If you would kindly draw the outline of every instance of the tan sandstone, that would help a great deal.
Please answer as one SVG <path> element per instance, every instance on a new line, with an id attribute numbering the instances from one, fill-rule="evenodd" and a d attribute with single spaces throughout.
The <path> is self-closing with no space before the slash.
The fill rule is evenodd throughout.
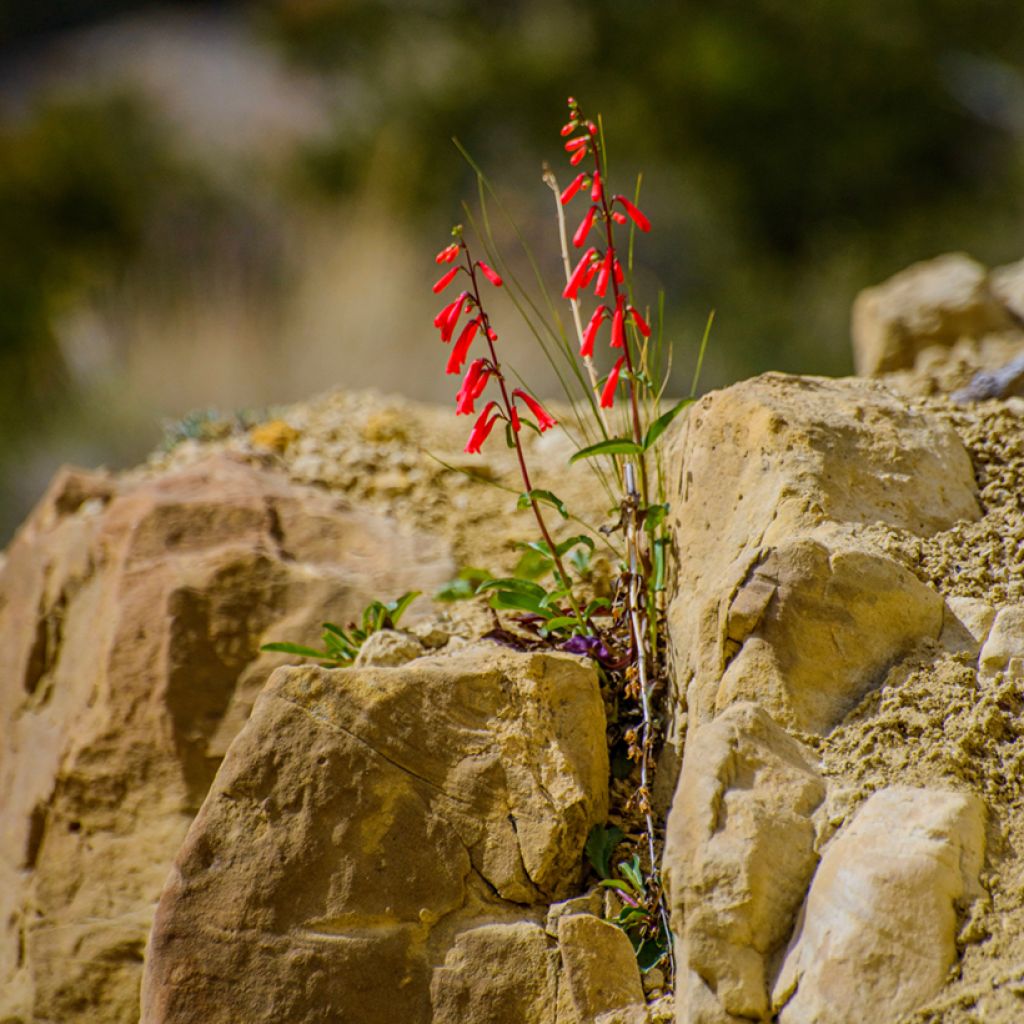
<path id="1" fill-rule="evenodd" d="M 224 454 L 154 478 L 132 479 L 65 469 L 11 544 L 0 578 L 0 905 L 0 1020 L 50 1020 L 68 1024 L 136 1024 L 143 953 L 153 909 L 171 862 L 230 742 L 280 655 L 259 654 L 260 643 L 273 639 L 313 639 L 323 617 L 346 622 L 371 599 L 435 585 L 452 573 L 446 545 L 426 534 L 397 530 L 392 521 Z"/>
<path id="2" fill-rule="evenodd" d="M 813 814 L 824 798 L 825 788 L 810 753 L 773 721 L 764 709 L 753 703 L 736 703 L 710 723 L 690 732 L 682 771 L 667 826 L 663 869 L 669 889 L 678 968 L 676 1003 L 678 1024 L 735 1024 L 748 1019 L 762 1020 L 767 1016 L 773 957 L 783 950 L 817 862 Z"/>
<path id="3" fill-rule="evenodd" d="M 851 1021 L 889 1021 L 907 1013 L 937 993 L 957 955 L 956 940 L 958 910 L 981 894 L 979 875 L 984 858 L 985 828 L 983 803 L 973 794 L 892 786 L 877 793 L 865 803 L 847 829 L 829 844 L 821 860 L 773 994 L 773 1010 L 779 1010 L 779 1024 L 847 1024 Z"/>
<path id="4" fill-rule="evenodd" d="M 403 667 L 280 670 L 272 677 L 229 752 L 186 839 L 161 898 L 150 942 L 143 993 L 144 1024 L 305 1021 L 430 1021 L 432 997 L 448 1021 L 461 1005 L 484 1007 L 507 991 L 511 980 L 534 970 L 508 954 L 498 970 L 460 971 L 480 949 L 521 949 L 530 963 L 545 962 L 547 903 L 569 894 L 579 878 L 587 832 L 606 817 L 608 765 L 603 707 L 593 667 L 570 655 L 517 654 L 485 643 L 419 659 Z M 522 989 L 523 1006 L 546 1001 L 535 987 Z"/>

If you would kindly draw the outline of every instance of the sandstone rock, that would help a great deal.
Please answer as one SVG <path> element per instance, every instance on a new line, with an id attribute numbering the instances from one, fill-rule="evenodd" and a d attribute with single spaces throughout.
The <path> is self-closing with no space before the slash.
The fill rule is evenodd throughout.
<path id="1" fill-rule="evenodd" d="M 789 726 L 823 732 L 842 717 L 864 690 L 877 682 L 885 666 L 924 636 L 938 637 L 943 604 L 904 567 L 870 544 L 862 528 L 879 523 L 924 536 L 979 515 L 971 463 L 959 439 L 949 426 L 916 412 L 876 383 L 853 379 L 836 381 L 768 374 L 704 397 L 689 410 L 669 450 L 671 519 L 677 546 L 677 585 L 667 613 L 680 708 L 688 711 L 691 726 L 708 720 L 734 699 L 758 699 Z M 670 758 L 678 755 L 681 727 L 678 722 L 661 775 L 660 803 L 667 804 L 675 778 Z"/>
<path id="2" fill-rule="evenodd" d="M 940 642 L 946 649 L 954 653 L 966 653 L 973 657 L 977 657 L 989 634 L 996 614 L 995 609 L 987 602 L 974 598 L 952 596 L 947 598 Z"/>
<path id="3" fill-rule="evenodd" d="M 986 268 L 964 254 L 949 254 L 909 267 L 881 284 L 863 291 L 855 300 L 852 313 L 852 330 L 855 368 L 858 375 L 869 376 L 912 367 L 919 352 L 936 345 L 950 347 L 962 337 L 980 338 L 987 334 L 1012 328 L 1013 324 L 1006 310 L 990 290 Z"/>
<path id="4" fill-rule="evenodd" d="M 561 916 L 587 914 L 601 918 L 604 904 L 604 893 L 609 890 L 598 887 L 594 887 L 583 895 L 554 903 L 549 906 L 546 917 L 545 926 L 547 933 L 556 939 L 558 935 L 558 922 Z"/>
<path id="5" fill-rule="evenodd" d="M 981 893 L 978 878 L 984 854 L 984 808 L 973 794 L 895 787 L 878 792 L 865 803 L 850 826 L 828 846 L 819 865 L 773 994 L 773 1009 L 781 1009 L 779 1024 L 846 1024 L 850 1021 L 891 1021 L 914 1009 L 940 989 L 956 956 L 957 908 Z"/>
<path id="6" fill-rule="evenodd" d="M 0 1017 L 77 1024 L 137 1022 L 142 956 L 154 906 L 167 871 L 227 747 L 272 668 L 285 658 L 259 654 L 260 643 L 274 639 L 313 640 L 322 618 L 353 619 L 370 599 L 435 585 L 451 575 L 451 558 L 443 544 L 425 534 L 401 535 L 389 521 L 343 506 L 327 495 L 230 457 L 213 457 L 163 477 L 118 477 L 65 469 L 11 545 L 0 579 L 0 930 Z"/>
<path id="7" fill-rule="evenodd" d="M 603 706 L 594 669 L 567 655 L 522 655 L 483 643 L 421 659 L 399 668 L 289 669 L 275 672 L 229 752 L 177 859 L 160 902 L 151 936 L 143 993 L 144 1024 L 286 1021 L 292 1024 L 330 1019 L 413 1022 L 430 1020 L 431 992 L 446 1014 L 486 1003 L 484 964 L 473 978 L 454 977 L 482 948 L 528 948 L 531 963 L 541 957 L 545 903 L 564 896 L 578 880 L 587 833 L 607 816 L 607 754 Z M 530 927 L 480 932 L 476 926 L 524 918 L 522 904 L 542 903 Z M 493 999 L 505 991 L 503 975 L 521 968 L 501 959 L 501 972 L 490 969 Z M 432 982 L 431 964 L 444 964 Z"/>
<path id="8" fill-rule="evenodd" d="M 825 788 L 808 751 L 776 725 L 764 709 L 752 703 L 736 703 L 711 723 L 692 730 L 667 826 L 663 870 L 669 894 L 679 976 L 676 999 L 678 1024 L 764 1019 L 769 1005 L 768 982 L 773 957 L 785 946 L 817 861 L 812 815 L 825 796 Z"/>
<path id="9" fill-rule="evenodd" d="M 357 667 L 376 666 L 380 667 L 397 666 L 407 663 L 423 655 L 426 649 L 415 636 L 395 630 L 381 630 L 372 634 L 364 641 L 354 662 Z"/>
<path id="10" fill-rule="evenodd" d="M 430 990 L 432 1016 L 427 1018 L 434 1024 L 556 1024 L 557 976 L 557 953 L 542 928 L 532 923 L 519 922 L 512 924 L 487 924 L 459 933 L 442 966 L 433 972 Z"/>
<path id="11" fill-rule="evenodd" d="M 606 1015 L 620 1014 L 631 1007 L 639 1007 L 646 1017 L 646 1002 L 633 948 L 626 934 L 615 925 L 590 914 L 562 915 L 558 920 L 558 937 L 563 969 L 563 984 L 568 987 L 576 1017 L 580 1024 L 587 1024 Z"/>
<path id="12" fill-rule="evenodd" d="M 1020 324 L 1024 324 L 1024 259 L 1014 263 L 993 269 L 990 275 L 989 282 L 992 293 L 996 298 Z"/>
<path id="13" fill-rule="evenodd" d="M 980 671 L 983 676 L 991 676 L 1010 667 L 1012 659 L 1024 659 L 1024 605 L 1013 605 L 1001 609 L 995 617 L 991 630 L 981 650 L 979 661 Z"/>

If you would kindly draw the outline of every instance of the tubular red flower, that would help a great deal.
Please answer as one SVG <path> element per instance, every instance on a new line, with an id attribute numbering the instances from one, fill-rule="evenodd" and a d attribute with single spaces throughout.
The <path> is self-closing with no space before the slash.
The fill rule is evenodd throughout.
<path id="1" fill-rule="evenodd" d="M 621 225 L 626 224 L 628 219 L 625 214 L 624 214 L 616 210 L 611 213 L 612 218 L 616 223 Z"/>
<path id="2" fill-rule="evenodd" d="M 460 267 L 453 267 L 442 276 L 433 286 L 433 292 L 436 294 L 445 289 L 451 282 L 459 271 Z"/>
<path id="3" fill-rule="evenodd" d="M 517 408 L 514 401 L 511 406 L 511 417 L 510 422 L 513 430 L 518 433 L 521 429 L 521 424 Z"/>
<path id="4" fill-rule="evenodd" d="M 602 323 L 609 311 L 607 306 L 602 305 L 595 310 L 584 332 L 580 353 L 581 357 L 588 358 L 592 356 L 595 340 L 600 327 Z"/>
<path id="5" fill-rule="evenodd" d="M 612 271 L 612 267 L 614 259 L 614 251 L 609 249 L 601 265 L 595 289 L 595 295 L 602 298 L 605 296 Z"/>
<path id="6" fill-rule="evenodd" d="M 471 344 L 480 326 L 481 317 L 476 317 L 467 324 L 453 346 L 446 369 L 447 374 L 454 374 L 460 372 Z"/>
<path id="7" fill-rule="evenodd" d="M 477 266 L 480 270 L 494 286 L 499 287 L 503 284 L 502 278 L 487 264 L 482 261 L 477 261 Z"/>
<path id="8" fill-rule="evenodd" d="M 601 199 L 603 188 L 599 172 L 595 172 L 591 189 L 591 199 L 593 203 L 599 203 Z"/>
<path id="9" fill-rule="evenodd" d="M 622 284 L 624 280 L 624 274 L 620 262 L 615 258 L 613 265 L 614 277 L 617 284 Z"/>
<path id="10" fill-rule="evenodd" d="M 471 414 L 475 411 L 474 406 L 475 399 L 479 398 L 486 386 L 491 370 L 486 359 L 481 358 L 473 361 L 468 369 L 456 399 L 456 415 Z"/>
<path id="11" fill-rule="evenodd" d="M 578 248 L 582 247 L 593 225 L 598 206 L 593 204 L 588 211 L 573 237 L 573 245 Z"/>
<path id="12" fill-rule="evenodd" d="M 651 333 L 651 329 L 646 321 L 634 307 L 629 306 L 629 314 L 641 334 L 646 338 L 650 337 Z"/>
<path id="13" fill-rule="evenodd" d="M 571 134 L 577 127 L 577 122 L 573 120 L 564 125 L 559 132 L 563 137 Z"/>
<path id="14" fill-rule="evenodd" d="M 435 317 L 435 325 L 439 327 L 442 341 L 446 343 L 450 341 L 456 325 L 469 298 L 469 292 L 463 292 L 458 298 L 441 312 L 437 317 L 442 318 L 439 324 Z"/>
<path id="15" fill-rule="evenodd" d="M 570 158 L 570 164 L 574 166 L 578 165 L 586 157 L 586 149 L 582 148 L 575 151 Z"/>
<path id="16" fill-rule="evenodd" d="M 480 453 L 482 443 L 486 440 L 493 427 L 496 420 L 500 417 L 500 413 L 495 413 L 488 419 L 490 413 L 497 403 L 491 400 L 484 408 L 474 426 L 464 450 L 468 454 Z"/>
<path id="17" fill-rule="evenodd" d="M 646 232 L 650 231 L 651 226 L 647 217 L 631 202 L 622 195 L 617 195 L 613 198 L 613 202 L 619 202 L 630 217 L 641 231 Z"/>
<path id="18" fill-rule="evenodd" d="M 565 189 L 561 194 L 561 201 L 562 205 L 566 205 L 580 190 L 587 176 L 585 172 L 581 172 L 577 176 Z"/>
<path id="19" fill-rule="evenodd" d="M 619 296 L 613 318 L 612 329 L 611 347 L 616 348 L 624 348 L 625 340 L 624 321 L 623 300 L 622 296 Z"/>
<path id="20" fill-rule="evenodd" d="M 541 405 L 537 400 L 521 389 L 516 389 L 512 392 L 513 398 L 518 397 L 526 404 L 536 419 L 538 427 L 542 433 L 548 429 L 555 426 L 557 422 Z"/>
<path id="21" fill-rule="evenodd" d="M 566 142 L 564 147 L 566 151 L 571 153 L 587 146 L 590 140 L 585 136 L 580 136 Z"/>
<path id="22" fill-rule="evenodd" d="M 439 264 L 444 263 L 451 263 L 457 258 L 459 251 L 459 244 L 453 243 L 440 251 L 435 257 L 435 262 Z"/>
<path id="23" fill-rule="evenodd" d="M 579 289 L 584 283 L 585 279 L 589 280 L 588 274 L 592 258 L 598 254 L 596 248 L 591 247 L 584 253 L 572 274 L 563 292 L 563 297 L 569 300 L 577 299 Z"/>
<path id="24" fill-rule="evenodd" d="M 623 355 L 618 359 L 608 377 L 601 394 L 600 401 L 601 408 L 611 408 L 614 403 L 614 396 L 620 372 L 626 356 Z"/>
<path id="25" fill-rule="evenodd" d="M 499 339 L 496 331 L 488 325 L 486 331 L 487 336 L 490 341 L 495 342 Z"/>

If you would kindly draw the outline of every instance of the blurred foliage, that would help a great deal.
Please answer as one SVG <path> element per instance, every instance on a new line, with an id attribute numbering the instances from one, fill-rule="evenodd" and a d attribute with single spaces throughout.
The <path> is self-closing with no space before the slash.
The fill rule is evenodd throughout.
<path id="1" fill-rule="evenodd" d="M 44 103 L 29 120 L 15 127 L 0 128 L 0 321 L 0 436 L 16 437 L 24 421 L 44 407 L 70 399 L 64 366 L 53 332 L 53 319 L 93 282 L 117 272 L 137 248 L 161 194 L 171 188 L 178 175 L 161 133 L 142 103 L 128 95 Z"/>
<path id="2" fill-rule="evenodd" d="M 306 149 L 302 162 L 306 183 L 327 196 L 369 186 L 386 197 L 397 214 L 458 217 L 459 198 L 473 194 L 473 183 L 448 141 L 456 135 L 494 177 L 510 187 L 526 188 L 543 158 L 563 169 L 556 131 L 570 91 L 606 120 L 615 172 L 626 182 L 643 167 L 648 208 L 659 231 L 644 248 L 673 307 L 682 304 L 688 325 L 701 322 L 709 304 L 723 309 L 716 345 L 725 347 L 738 374 L 771 367 L 838 372 L 848 369 L 844 323 L 852 291 L 909 263 L 949 248 L 974 248 L 981 259 L 996 261 L 1019 257 L 1023 180 L 1024 84 L 1018 65 L 1024 46 L 1024 6 L 1016 0 L 919 0 L 893 6 L 885 0 L 818 0 L 804 5 L 765 0 L 621 4 L 610 0 L 510 0 L 499 5 L 456 0 L 279 0 L 263 8 L 265 29 L 301 65 L 340 76 L 344 97 L 335 135 Z M 834 336 L 823 348 L 822 330 Z"/>

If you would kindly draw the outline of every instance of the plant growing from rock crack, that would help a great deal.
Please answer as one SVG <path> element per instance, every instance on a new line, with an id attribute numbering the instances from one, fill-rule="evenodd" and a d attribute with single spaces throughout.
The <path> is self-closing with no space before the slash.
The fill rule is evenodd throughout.
<path id="1" fill-rule="evenodd" d="M 350 623 L 346 630 L 333 623 L 323 623 L 321 641 L 324 645 L 322 650 L 288 642 L 271 642 L 261 646 L 261 651 L 290 653 L 319 660 L 331 667 L 348 667 L 353 663 L 366 639 L 372 634 L 382 630 L 396 628 L 405 611 L 415 598 L 421 595 L 421 591 L 409 591 L 393 601 L 385 603 L 375 599 L 363 609 L 361 624 Z"/>
<path id="2" fill-rule="evenodd" d="M 486 353 L 470 362 L 456 400 L 456 414 L 476 414 L 475 403 L 492 384 L 499 393 L 479 412 L 464 451 L 478 454 L 499 419 L 504 422 L 507 445 L 514 448 L 524 488 L 516 506 L 531 509 L 542 538 L 524 545 L 534 557 L 532 570 L 479 582 L 476 593 L 490 593 L 492 608 L 514 611 L 515 633 L 497 622 L 489 637 L 516 647 L 550 645 L 597 659 L 610 683 L 618 719 L 613 724 L 638 777 L 629 806 L 644 821 L 641 842 L 647 868 L 638 854 L 618 865 L 619 878 L 604 877 L 604 884 L 617 889 L 625 906 L 617 921 L 630 937 L 644 970 L 673 955 L 658 866 L 651 786 L 657 731 L 655 703 L 665 684 L 664 603 L 667 538 L 664 468 L 658 442 L 670 423 L 693 399 L 712 319 L 703 334 L 691 396 L 665 411 L 660 407 L 670 363 L 662 342 L 661 299 L 656 322 L 634 300 L 631 280 L 634 233 L 650 231 L 650 222 L 638 206 L 639 182 L 633 198 L 610 191 L 602 125 L 585 117 L 577 101 L 569 99 L 569 119 L 561 131 L 572 167 L 588 163 L 563 190 L 549 169 L 543 177 L 555 196 L 565 276 L 562 298 L 569 302 L 575 338 L 571 341 L 530 254 L 526 251 L 551 314 L 549 319 L 498 257 L 490 227 L 487 197 L 497 198 L 482 172 L 462 150 L 478 177 L 482 230 L 467 206 L 469 222 L 483 242 L 490 264 L 472 257 L 461 225 L 453 230 L 453 241 L 435 257 L 440 264 L 453 264 L 433 286 L 439 293 L 464 274 L 467 286 L 434 317 L 442 341 L 453 346 L 446 371 L 460 373 L 476 337 L 483 339 Z M 578 449 L 569 462 L 587 460 L 616 504 L 614 524 L 556 541 L 547 519 L 553 514 L 566 521 L 572 515 L 555 493 L 534 487 L 520 433 L 525 425 L 544 433 L 556 422 L 528 391 L 510 386 L 497 354 L 497 335 L 479 289 L 480 277 L 511 292 L 514 303 L 547 354 L 571 400 L 579 434 Z M 618 533 L 625 543 L 618 553 L 621 568 L 610 597 L 584 601 L 590 553 Z M 579 196 L 590 200 L 570 243 L 584 252 L 572 266 L 563 209 Z M 605 330 L 614 361 L 603 377 L 596 366 L 595 349 Z M 599 301 L 584 319 L 581 302 L 589 291 Z M 470 589 L 454 580 L 445 597 L 459 597 Z M 616 231 L 628 227 L 630 233 L 624 255 Z M 550 589 L 539 581 L 548 572 L 554 579 Z M 455 330 L 463 316 L 468 318 L 453 344 Z M 625 397 L 615 413 L 616 396 Z"/>

